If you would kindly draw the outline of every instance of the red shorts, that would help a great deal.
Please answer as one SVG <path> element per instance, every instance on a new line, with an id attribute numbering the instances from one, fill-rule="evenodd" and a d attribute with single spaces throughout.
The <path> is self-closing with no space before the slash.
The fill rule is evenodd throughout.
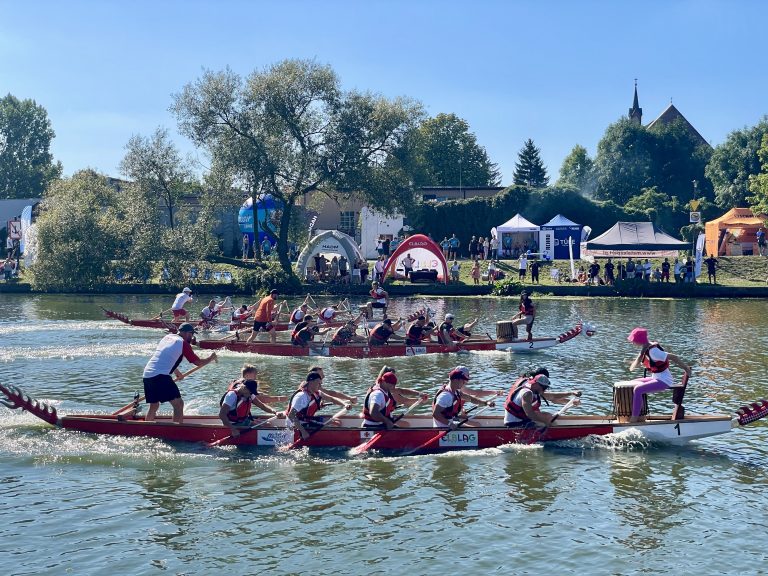
<path id="1" fill-rule="evenodd" d="M 187 312 L 184 308 L 176 310 L 177 309 L 172 310 L 174 318 L 183 317 L 187 316 Z"/>

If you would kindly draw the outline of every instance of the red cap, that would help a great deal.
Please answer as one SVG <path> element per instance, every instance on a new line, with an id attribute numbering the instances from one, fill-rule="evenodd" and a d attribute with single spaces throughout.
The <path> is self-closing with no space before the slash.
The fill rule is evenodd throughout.
<path id="1" fill-rule="evenodd" d="M 398 380 L 396 374 L 392 372 L 387 372 L 382 375 L 381 380 L 386 383 L 391 384 L 397 384 Z"/>

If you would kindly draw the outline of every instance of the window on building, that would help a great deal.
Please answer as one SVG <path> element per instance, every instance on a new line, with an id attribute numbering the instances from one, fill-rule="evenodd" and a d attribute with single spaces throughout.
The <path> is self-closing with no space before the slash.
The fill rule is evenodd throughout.
<path id="1" fill-rule="evenodd" d="M 355 211 L 340 211 L 340 217 L 339 230 L 355 238 L 356 233 L 357 215 Z"/>

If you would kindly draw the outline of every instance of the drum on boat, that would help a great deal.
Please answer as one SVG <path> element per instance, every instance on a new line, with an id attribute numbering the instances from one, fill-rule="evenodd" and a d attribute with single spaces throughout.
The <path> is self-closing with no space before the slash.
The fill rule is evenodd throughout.
<path id="1" fill-rule="evenodd" d="M 513 323 L 512 321 L 498 321 L 496 324 L 496 333 L 497 341 L 506 342 L 515 340 Z"/>
<path id="2" fill-rule="evenodd" d="M 614 412 L 619 422 L 628 422 L 632 413 L 632 405 L 635 383 L 631 381 L 614 383 L 613 394 Z M 640 414 L 640 419 L 643 421 L 649 412 L 647 401 L 647 396 L 643 393 L 642 398 L 643 405 Z"/>

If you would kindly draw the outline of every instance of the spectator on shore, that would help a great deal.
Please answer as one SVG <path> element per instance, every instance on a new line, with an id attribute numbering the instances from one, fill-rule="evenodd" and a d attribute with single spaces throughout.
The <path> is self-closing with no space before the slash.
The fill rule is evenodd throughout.
<path id="1" fill-rule="evenodd" d="M 458 260 L 453 260 L 453 263 L 450 269 L 451 279 L 452 282 L 457 282 L 459 281 L 460 269 L 460 264 L 456 261 Z"/>
<path id="2" fill-rule="evenodd" d="M 631 258 L 632 257 L 628 258 L 625 267 L 626 278 L 634 278 L 635 276 L 635 264 Z"/>
<path id="3" fill-rule="evenodd" d="M 490 245 L 490 256 L 491 260 L 498 260 L 498 252 L 499 242 L 497 236 L 493 235 L 491 238 L 489 245 Z"/>
<path id="4" fill-rule="evenodd" d="M 519 260 L 518 268 L 519 272 L 519 280 L 525 280 L 528 266 L 527 255 L 524 253 L 520 255 Z"/>
<path id="5" fill-rule="evenodd" d="M 627 276 L 625 265 L 625 264 L 620 261 L 619 260 L 619 264 L 617 266 L 617 279 L 620 280 L 626 280 Z"/>
<path id="6" fill-rule="evenodd" d="M 615 281 L 614 272 L 615 267 L 612 261 L 609 257 L 604 267 L 604 273 L 605 283 L 608 285 L 613 285 Z"/>
<path id="7" fill-rule="evenodd" d="M 685 266 L 685 281 L 691 283 L 695 282 L 694 269 L 694 264 L 693 259 L 689 257 L 686 259 Z"/>
<path id="8" fill-rule="evenodd" d="M 675 281 L 675 283 L 683 282 L 682 265 L 677 257 L 674 259 L 673 270 Z"/>
<path id="9" fill-rule="evenodd" d="M 388 258 L 390 254 L 391 240 L 390 238 L 386 237 L 385 237 L 382 242 L 383 255 L 387 258 Z"/>
<path id="10" fill-rule="evenodd" d="M 242 260 L 246 260 L 248 258 L 250 246 L 250 241 L 247 233 L 243 234 L 242 241 Z"/>
<path id="11" fill-rule="evenodd" d="M 481 275 L 479 259 L 475 258 L 470 274 L 474 285 L 479 285 L 480 275 Z"/>
<path id="12" fill-rule="evenodd" d="M 539 284 L 539 276 L 540 264 L 537 260 L 533 260 L 531 264 L 530 263 L 531 279 L 532 283 Z"/>
<path id="13" fill-rule="evenodd" d="M 670 263 L 668 262 L 668 258 L 665 258 L 661 266 L 661 277 L 662 281 L 669 283 L 670 269 Z"/>
<path id="14" fill-rule="evenodd" d="M 766 250 L 766 243 L 765 232 L 763 228 L 764 227 L 760 227 L 756 233 L 757 242 L 758 248 L 758 252 L 760 256 L 765 256 Z"/>
<path id="15" fill-rule="evenodd" d="M 704 261 L 707 266 L 708 278 L 708 283 L 713 284 L 717 284 L 716 279 L 716 271 L 718 260 L 713 256 L 711 255 Z"/>
<path id="16" fill-rule="evenodd" d="M 487 261 L 488 259 L 489 252 L 490 248 L 490 242 L 489 238 L 486 237 L 482 239 L 483 251 L 483 260 Z"/>
<path id="17" fill-rule="evenodd" d="M 460 258 L 459 250 L 460 244 L 460 240 L 453 233 L 449 241 L 449 259 L 456 260 Z"/>
<path id="18" fill-rule="evenodd" d="M 473 235 L 470 240 L 468 245 L 469 255 L 470 260 L 475 260 L 478 255 L 478 242 L 475 236 Z"/>
<path id="19" fill-rule="evenodd" d="M 444 258 L 447 260 L 449 259 L 450 251 L 450 242 L 446 236 L 442 242 L 441 240 L 440 246 L 442 250 Z"/>
<path id="20" fill-rule="evenodd" d="M 498 271 L 495 260 L 491 260 L 488 266 L 488 281 L 490 285 L 494 284 L 497 277 Z"/>

